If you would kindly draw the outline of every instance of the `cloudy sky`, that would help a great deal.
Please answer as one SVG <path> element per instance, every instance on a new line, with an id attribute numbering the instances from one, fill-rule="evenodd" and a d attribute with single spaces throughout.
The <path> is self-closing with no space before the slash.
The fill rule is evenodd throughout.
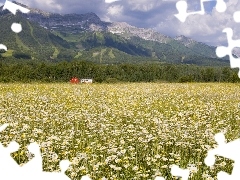
<path id="1" fill-rule="evenodd" d="M 203 15 L 189 15 L 184 23 L 181 22 L 173 15 L 178 13 L 176 7 L 176 3 L 179 0 L 121 0 L 111 3 L 106 3 L 105 0 L 27 0 L 16 0 L 19 2 L 28 5 L 29 7 L 41 9 L 45 11 L 65 14 L 68 13 L 82 13 L 93 12 L 97 14 L 102 20 L 111 22 L 115 21 L 120 22 L 126 22 L 134 26 L 144 28 L 152 28 L 159 32 L 172 37 L 183 35 L 190 37 L 198 41 L 217 46 L 218 45 L 226 45 L 227 43 L 226 34 L 221 31 L 228 26 L 234 30 L 233 38 L 240 38 L 240 23 L 236 23 L 233 19 L 233 13 L 240 10 L 240 1 L 236 0 L 224 0 L 227 4 L 227 9 L 224 13 L 220 13 L 215 9 L 216 1 L 214 0 L 208 2 L 204 2 L 205 14 Z M 187 0 L 188 8 L 188 12 L 193 12 L 201 10 L 200 0 Z M 4 4 L 5 0 L 0 0 L 0 4 Z"/>

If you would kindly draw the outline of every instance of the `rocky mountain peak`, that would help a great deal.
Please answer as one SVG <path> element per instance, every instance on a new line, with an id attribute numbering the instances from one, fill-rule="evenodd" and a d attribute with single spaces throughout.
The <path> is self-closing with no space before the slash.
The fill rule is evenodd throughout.
<path id="1" fill-rule="evenodd" d="M 146 40 L 157 41 L 163 43 L 167 43 L 171 38 L 167 36 L 157 32 L 152 29 L 142 28 L 138 28 L 134 26 L 130 25 L 125 22 L 115 22 L 108 26 L 108 31 L 114 34 L 118 34 L 123 36 L 127 38 L 131 38 L 132 36 L 136 36 Z"/>
<path id="2" fill-rule="evenodd" d="M 21 6 L 30 10 L 30 13 L 37 14 L 47 17 L 51 15 L 53 13 L 46 12 L 39 9 L 33 8 L 31 8 L 23 4 L 16 1 L 13 1 L 13 3 L 14 3 Z"/>
<path id="3" fill-rule="evenodd" d="M 101 31 L 106 30 L 108 23 L 101 21 L 101 20 L 96 14 L 92 12 L 83 14 L 78 14 L 74 13 L 70 14 L 65 14 L 51 13 L 43 11 L 39 9 L 33 8 L 31 8 L 23 4 L 22 4 L 15 1 L 13 3 L 17 4 L 30 10 L 30 13 L 26 14 L 19 13 L 23 16 L 29 20 L 37 23 L 43 27 L 47 29 L 53 30 L 57 30 L 61 32 L 74 33 L 78 33 L 84 31 Z"/>
<path id="4" fill-rule="evenodd" d="M 176 40 L 180 42 L 186 46 L 189 47 L 195 43 L 196 43 L 196 41 L 183 35 L 181 35 L 174 38 L 174 40 Z"/>

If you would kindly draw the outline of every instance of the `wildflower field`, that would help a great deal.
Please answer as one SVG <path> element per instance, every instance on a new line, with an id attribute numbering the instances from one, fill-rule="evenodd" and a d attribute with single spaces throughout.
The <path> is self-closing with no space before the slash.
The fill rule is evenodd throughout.
<path id="1" fill-rule="evenodd" d="M 69 84 L 34 84 L 0 84 L 0 124 L 9 123 L 9 127 L 0 134 L 0 141 L 4 146 L 16 140 L 20 145 L 20 149 L 11 156 L 21 165 L 33 157 L 27 150 L 27 145 L 32 142 L 37 142 L 41 147 L 44 171 L 59 171 L 59 161 L 63 159 L 69 159 L 72 163 L 66 174 L 73 180 L 78 179 L 87 174 L 94 180 L 105 179 L 114 179 L 125 180 L 136 179 L 151 180 L 158 176 L 162 176 L 168 179 L 178 179 L 171 175 L 170 170 L 171 165 L 175 164 L 184 169 L 188 168 L 192 171 L 190 179 L 196 180 L 203 179 L 216 179 L 217 172 L 224 171 L 231 173 L 233 161 L 218 156 L 214 167 L 205 166 L 204 161 L 208 150 L 216 146 L 214 135 L 220 132 L 225 132 L 226 139 L 229 141 L 239 138 L 240 120 L 239 112 L 240 94 L 240 84 L 204 83 L 175 84 L 165 83 L 141 83 L 73 85 Z"/>

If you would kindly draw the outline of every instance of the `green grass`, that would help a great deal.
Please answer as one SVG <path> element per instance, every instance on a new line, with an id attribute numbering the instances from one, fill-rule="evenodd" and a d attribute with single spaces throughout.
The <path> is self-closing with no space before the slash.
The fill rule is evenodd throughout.
<path id="1" fill-rule="evenodd" d="M 79 51 L 78 54 L 73 58 L 77 59 L 75 58 L 80 58 L 82 55 L 81 51 L 80 53 Z"/>
<path id="2" fill-rule="evenodd" d="M 42 48 L 42 47 L 41 43 L 37 40 L 33 34 L 33 28 L 29 22 L 27 20 L 28 27 L 29 25 L 31 35 L 34 40 L 38 43 L 41 48 Z"/>
<path id="3" fill-rule="evenodd" d="M 115 57 L 114 53 L 112 51 L 112 49 L 111 49 L 108 54 L 110 58 L 114 59 Z"/>
<path id="4" fill-rule="evenodd" d="M 79 42 L 80 37 L 81 39 L 81 34 L 66 34 L 66 36 L 62 35 L 60 32 L 56 31 L 54 31 L 53 34 L 54 34 L 69 42 Z"/>
<path id="5" fill-rule="evenodd" d="M 204 174 L 216 178 L 217 172 L 224 171 L 231 173 L 232 167 L 232 162 L 219 156 L 213 168 L 208 167 L 203 163 L 209 149 L 213 148 L 216 143 L 213 136 L 217 133 L 226 130 L 225 138 L 229 141 L 239 138 L 239 115 L 240 111 L 239 106 L 240 101 L 239 84 L 209 83 L 188 83 L 184 84 L 166 83 L 130 83 L 108 84 L 83 84 L 73 85 L 68 83 L 56 84 L 26 84 L 17 83 L 13 84 L 0 84 L 0 124 L 9 123 L 10 125 L 5 131 L 1 132 L 0 141 L 5 145 L 14 140 L 20 143 L 20 150 L 12 154 L 19 164 L 27 162 L 26 147 L 31 141 L 39 142 L 43 156 L 44 171 L 53 171 L 59 169 L 59 160 L 68 159 L 73 163 L 66 174 L 72 179 L 80 179 L 84 174 L 89 174 L 93 180 L 97 180 L 103 178 L 124 180 L 129 179 L 153 179 L 158 175 L 164 176 L 167 180 L 173 178 L 170 173 L 170 166 L 175 164 L 186 170 L 190 164 L 194 164 L 198 171 L 191 170 L 191 180 L 203 179 Z"/>
<path id="6" fill-rule="evenodd" d="M 93 52 L 92 57 L 97 57 L 100 53 L 101 52 Z"/>
<path id="7" fill-rule="evenodd" d="M 2 53 L 2 56 L 5 57 L 12 57 L 13 50 L 9 49 L 7 49 L 9 50 L 4 53 Z"/>
<path id="8" fill-rule="evenodd" d="M 103 59 L 103 57 L 104 53 L 108 50 L 106 49 L 101 49 L 100 58 L 100 63 L 102 63 Z"/>
<path id="9" fill-rule="evenodd" d="M 60 53 L 58 49 L 57 50 L 57 46 L 56 48 L 53 44 L 52 46 L 54 49 L 53 58 L 56 59 L 59 53 Z"/>
<path id="10" fill-rule="evenodd" d="M 16 42 L 19 48 L 27 51 L 30 50 L 29 47 L 26 46 L 21 40 L 17 34 L 16 34 L 15 38 L 16 36 Z"/>

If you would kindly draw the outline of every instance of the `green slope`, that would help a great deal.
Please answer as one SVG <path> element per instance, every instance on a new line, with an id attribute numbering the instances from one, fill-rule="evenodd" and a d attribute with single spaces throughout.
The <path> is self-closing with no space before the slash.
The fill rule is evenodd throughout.
<path id="1" fill-rule="evenodd" d="M 0 28 L 1 26 L 0 41 L 1 43 L 6 45 L 12 52 L 12 57 L 21 54 L 25 54 L 29 55 L 32 59 L 49 60 L 54 57 L 56 58 L 58 54 L 61 49 L 71 49 L 71 44 L 58 37 L 54 35 L 49 31 L 39 26 L 38 24 L 30 22 L 26 19 L 20 16 L 16 16 L 9 14 L 4 15 L 0 16 Z M 17 34 L 11 30 L 11 25 L 13 22 L 17 22 L 21 24 L 24 30 Z M 6 53 L 3 56 L 9 55 L 11 53 Z"/>
<path id="2" fill-rule="evenodd" d="M 76 58 L 76 59 L 80 59 L 97 63 L 111 64 L 120 63 L 133 63 L 152 62 L 161 62 L 160 60 L 148 57 L 130 55 L 117 49 L 113 48 L 106 47 L 100 46 L 102 47 L 91 48 L 91 49 L 79 52 L 81 55 L 77 57 Z"/>

